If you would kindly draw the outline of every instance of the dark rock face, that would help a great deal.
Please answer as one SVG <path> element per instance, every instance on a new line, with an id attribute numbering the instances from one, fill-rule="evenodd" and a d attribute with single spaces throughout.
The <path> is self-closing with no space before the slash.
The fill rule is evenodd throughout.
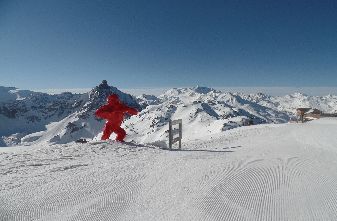
<path id="1" fill-rule="evenodd" d="M 15 109 L 11 109 L 6 106 L 2 106 L 4 107 L 0 107 L 0 114 L 2 114 L 7 117 L 10 118 L 15 118 L 15 116 L 17 112 L 17 110 Z"/>
<path id="2" fill-rule="evenodd" d="M 66 129 L 69 129 L 71 134 L 72 133 L 73 133 L 81 129 L 83 127 L 80 127 L 75 124 L 71 122 L 69 122 L 66 127 Z"/>
<path id="3" fill-rule="evenodd" d="M 109 95 L 116 94 L 123 103 L 129 105 L 127 106 L 133 107 L 139 110 L 141 110 L 141 108 L 135 98 L 128 94 L 122 92 L 115 87 L 111 86 L 108 85 L 106 80 L 103 80 L 101 84 L 92 89 L 89 93 L 89 98 L 87 103 L 83 106 L 83 110 L 81 115 L 78 117 L 85 118 L 89 116 L 87 115 L 93 114 L 94 111 L 99 107 L 105 104 Z"/>

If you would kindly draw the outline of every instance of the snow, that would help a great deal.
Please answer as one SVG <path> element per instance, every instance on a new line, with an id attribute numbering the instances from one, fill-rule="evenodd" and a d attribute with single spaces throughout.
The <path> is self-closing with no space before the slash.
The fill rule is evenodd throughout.
<path id="1" fill-rule="evenodd" d="M 293 94 L 282 96 L 278 96 L 272 97 L 270 96 L 266 96 L 262 94 L 252 94 L 244 97 L 257 103 L 264 106 L 281 111 L 290 112 L 288 113 L 295 112 L 297 108 L 304 107 L 308 107 L 318 109 L 324 112 L 329 113 L 337 113 L 337 95 L 315 96 L 310 96 L 300 93 L 293 93 Z"/>
<path id="2" fill-rule="evenodd" d="M 105 103 L 107 95 L 114 93 L 118 94 L 122 101 L 130 106 L 138 108 L 139 106 L 135 99 L 130 95 L 122 92 L 116 88 L 103 83 L 93 88 L 90 92 L 83 94 L 74 94 L 67 92 L 56 95 L 51 95 L 37 92 L 25 93 L 20 92 L 17 99 L 0 102 L 0 135 L 1 139 L 0 146 L 7 146 L 24 145 L 40 143 L 65 143 L 74 141 L 80 138 L 94 138 L 101 130 L 105 122 L 94 117 L 94 112 L 97 108 Z M 5 95 L 11 92 L 8 87 L 3 94 Z M 22 97 L 26 93 L 26 97 Z"/>
<path id="3" fill-rule="evenodd" d="M 112 93 L 118 94 L 124 103 L 140 110 L 139 114 L 125 119 L 123 126 L 126 130 L 128 135 L 126 141 L 142 144 L 156 145 L 163 147 L 167 146 L 168 135 L 167 131 L 169 119 L 183 119 L 184 140 L 194 140 L 201 136 L 211 136 L 217 133 L 246 125 L 251 122 L 255 124 L 270 123 L 284 123 L 295 117 L 297 107 L 307 107 L 316 108 L 327 113 L 337 113 L 337 96 L 333 95 L 321 96 L 310 96 L 298 93 L 284 96 L 270 96 L 262 93 L 248 94 L 227 92 L 199 86 L 190 88 L 173 88 L 158 96 L 145 94 L 135 97 L 121 91 L 105 82 L 95 87 L 89 92 L 82 94 L 65 93 L 52 95 L 36 92 L 19 90 L 15 88 L 5 87 L 0 87 L 0 97 L 8 97 L 0 102 L 0 146 L 59 144 L 69 143 L 78 139 L 97 140 L 105 122 L 94 117 L 94 111 L 106 102 L 106 97 Z"/>
<path id="4" fill-rule="evenodd" d="M 238 128 L 205 135 L 193 140 L 183 140 L 182 151 L 169 151 L 155 146 L 126 143 L 92 141 L 86 144 L 67 143 L 54 145 L 37 143 L 30 146 L 0 148 L 0 202 L 0 220 L 325 220 L 337 220 L 337 135 L 337 118 L 324 118 L 303 124 L 265 124 Z"/>
<path id="5" fill-rule="evenodd" d="M 24 100 L 25 98 L 30 96 L 34 94 L 41 94 L 39 93 L 28 90 L 23 90 L 13 87 L 8 87 L 0 86 L 0 103 L 2 102 L 6 102 L 18 100 Z"/>
<path id="6" fill-rule="evenodd" d="M 209 88 L 199 86 L 192 88 L 175 88 L 168 91 L 158 97 L 140 96 L 136 99 L 143 108 L 141 113 L 126 120 L 123 125 L 126 129 L 128 136 L 127 140 L 141 143 L 167 145 L 168 135 L 167 131 L 169 119 L 182 119 L 183 123 L 185 140 L 193 140 L 201 136 L 216 134 L 224 130 L 230 129 L 244 125 L 247 121 L 252 120 L 255 124 L 264 123 L 283 123 L 288 121 L 290 117 L 285 113 L 259 104 L 243 98 L 240 94 L 230 93 L 225 93 Z"/>
<path id="7" fill-rule="evenodd" d="M 206 87 L 180 88 L 170 89 L 158 96 L 145 94 L 133 97 L 103 82 L 86 94 L 63 93 L 56 95 L 20 90 L 13 87 L 0 87 L 0 146 L 13 146 L 0 148 L 0 220 L 337 220 L 337 153 L 336 118 L 324 118 L 301 124 L 286 123 L 295 115 L 296 107 L 316 108 L 327 113 L 337 113 L 337 95 L 311 96 L 299 93 L 282 96 L 272 96 L 260 93 L 252 94 L 225 92 Z M 94 117 L 94 111 L 106 101 L 106 97 L 112 93 L 117 93 L 124 103 L 140 110 L 138 115 L 126 118 L 122 125 L 128 133 L 125 143 L 99 141 L 104 122 Z M 183 146 L 181 151 L 167 151 L 169 119 L 183 119 Z M 78 144 L 73 141 L 85 137 L 90 143 Z M 254 121 L 254 126 L 244 126 L 249 121 Z"/>

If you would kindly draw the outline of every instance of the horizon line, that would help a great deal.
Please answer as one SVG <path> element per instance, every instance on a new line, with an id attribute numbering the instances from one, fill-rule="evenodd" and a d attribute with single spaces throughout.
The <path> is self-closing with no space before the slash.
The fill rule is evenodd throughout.
<path id="1" fill-rule="evenodd" d="M 254 87 L 246 86 L 224 86 L 220 87 L 208 87 L 225 92 L 234 92 L 251 94 L 262 93 L 274 96 L 280 96 L 292 94 L 297 93 L 301 93 L 312 96 L 322 96 L 331 94 L 332 95 L 337 95 L 337 87 L 317 86 L 312 87 L 308 86 L 303 87 L 287 86 L 284 87 L 280 86 L 258 86 Z M 135 88 L 129 87 L 131 88 L 117 88 L 120 90 L 137 96 L 142 94 L 153 95 L 159 95 L 170 89 L 177 88 L 194 88 L 192 87 L 133 87 Z M 92 88 L 46 88 L 44 89 L 28 89 L 37 92 L 41 92 L 51 94 L 58 94 L 66 92 L 77 93 L 85 93 L 89 92 Z"/>

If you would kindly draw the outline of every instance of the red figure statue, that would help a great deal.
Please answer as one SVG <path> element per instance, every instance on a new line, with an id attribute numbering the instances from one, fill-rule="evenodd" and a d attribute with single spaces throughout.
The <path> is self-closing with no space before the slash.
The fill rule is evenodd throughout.
<path id="1" fill-rule="evenodd" d="M 117 135 L 116 140 L 119 141 L 123 142 L 126 135 L 125 129 L 121 128 L 121 125 L 124 118 L 124 114 L 127 113 L 130 115 L 135 115 L 139 112 L 134 108 L 132 108 L 127 106 L 121 102 L 116 94 L 114 94 L 109 96 L 107 100 L 108 102 L 107 104 L 100 107 L 95 113 L 98 118 L 102 118 L 107 120 L 107 121 L 104 128 L 103 134 L 101 139 L 104 140 L 109 139 L 110 136 L 112 132 L 116 133 Z"/>

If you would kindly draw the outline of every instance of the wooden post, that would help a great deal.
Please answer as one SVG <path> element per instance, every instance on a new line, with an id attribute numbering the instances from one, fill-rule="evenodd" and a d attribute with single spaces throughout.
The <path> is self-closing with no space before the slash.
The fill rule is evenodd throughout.
<path id="1" fill-rule="evenodd" d="M 172 150 L 172 145 L 175 143 L 179 141 L 179 149 L 181 149 L 182 137 L 182 120 L 180 119 L 171 121 L 170 119 L 169 124 L 169 149 Z M 179 128 L 177 128 L 173 129 L 173 126 L 178 124 L 179 126 Z M 179 136 L 174 138 L 174 135 L 176 134 Z"/>
<path id="2" fill-rule="evenodd" d="M 180 122 L 179 125 L 179 139 L 180 137 L 179 142 L 179 149 L 181 149 L 181 145 L 182 135 L 182 122 Z"/>
<path id="3" fill-rule="evenodd" d="M 301 122 L 304 123 L 304 112 L 305 111 L 301 112 Z"/>
<path id="4" fill-rule="evenodd" d="M 172 129 L 172 122 L 170 119 L 169 124 L 169 145 L 170 151 L 172 148 L 172 142 L 173 138 Z"/>

